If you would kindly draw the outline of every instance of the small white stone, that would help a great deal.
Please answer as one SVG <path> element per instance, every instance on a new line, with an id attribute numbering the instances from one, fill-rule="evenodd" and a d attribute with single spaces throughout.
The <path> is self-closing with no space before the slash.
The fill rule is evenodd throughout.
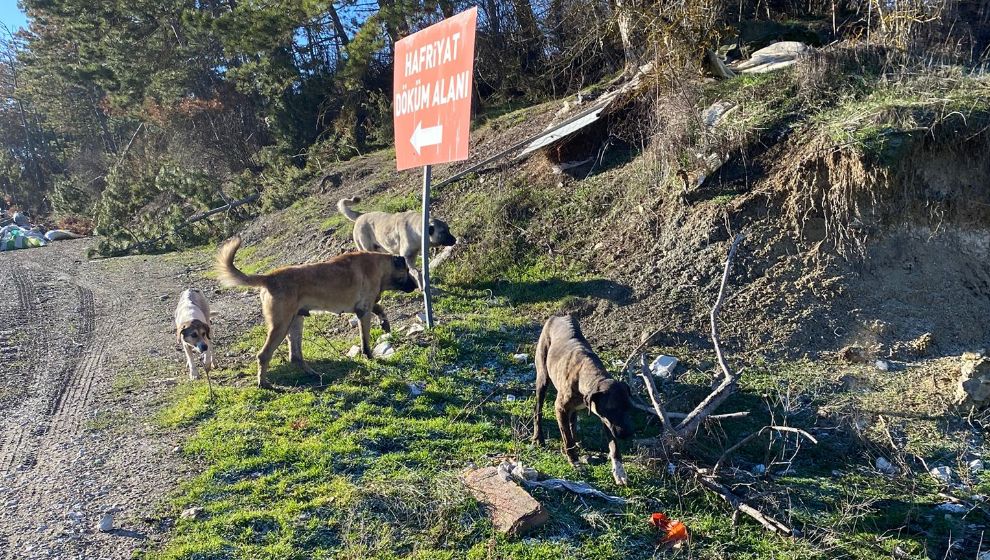
<path id="1" fill-rule="evenodd" d="M 422 324 L 414 323 L 409 326 L 406 331 L 406 336 L 411 335 L 426 331 L 425 328 Z"/>
<path id="2" fill-rule="evenodd" d="M 519 364 L 524 364 L 528 363 L 529 356 L 525 353 L 518 353 L 512 355 L 513 361 Z"/>
<path id="3" fill-rule="evenodd" d="M 884 371 L 889 371 L 891 365 L 886 360 L 878 359 L 875 363 L 875 367 L 879 370 Z"/>
<path id="4" fill-rule="evenodd" d="M 101 532 L 109 532 L 113 530 L 113 513 L 105 513 L 101 518 L 98 525 L 98 530 Z"/>
<path id="5" fill-rule="evenodd" d="M 889 462 L 890 461 L 883 457 L 878 457 L 875 462 L 875 466 L 878 471 L 885 474 L 896 474 L 899 469 Z"/>
<path id="6" fill-rule="evenodd" d="M 515 402 L 516 398 L 515 395 L 509 394 L 507 394 L 505 398 L 506 401 L 509 402 Z"/>
<path id="7" fill-rule="evenodd" d="M 984 462 L 980 459 L 974 459 L 967 464 L 968 468 L 971 473 L 978 473 L 984 471 Z"/>
<path id="8" fill-rule="evenodd" d="M 351 327 L 356 327 L 360 325 L 360 320 L 355 316 L 351 316 L 349 319 L 349 323 Z"/>
<path id="9" fill-rule="evenodd" d="M 947 466 L 938 466 L 940 467 L 935 467 L 930 470 L 930 475 L 941 482 L 946 483 L 951 482 L 952 478 L 952 469 Z"/>
<path id="10" fill-rule="evenodd" d="M 357 355 L 361 353 L 361 349 L 358 345 L 353 345 L 349 350 L 346 355 L 351 358 L 353 358 L 357 356 Z"/>

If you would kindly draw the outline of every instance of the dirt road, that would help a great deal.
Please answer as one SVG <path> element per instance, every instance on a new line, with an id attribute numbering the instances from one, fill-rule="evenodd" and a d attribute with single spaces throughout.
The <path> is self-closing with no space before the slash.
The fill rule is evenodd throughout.
<path id="1" fill-rule="evenodd" d="M 89 262 L 84 256 L 88 241 L 57 242 L 46 248 L 0 253 L 0 520 L 0 558 L 131 558 L 134 550 L 146 546 L 166 529 L 143 521 L 183 475 L 183 463 L 175 450 L 180 434 L 161 433 L 151 419 L 165 392 L 182 378 L 170 322 L 176 294 L 198 275 L 181 264 L 153 256 Z M 95 529 L 104 511 L 118 507 L 113 531 L 105 534 Z"/>

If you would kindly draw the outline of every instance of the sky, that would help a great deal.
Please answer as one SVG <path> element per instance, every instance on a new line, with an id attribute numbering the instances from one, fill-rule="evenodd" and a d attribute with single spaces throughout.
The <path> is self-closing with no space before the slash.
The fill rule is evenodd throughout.
<path id="1" fill-rule="evenodd" d="M 19 27 L 23 27 L 27 24 L 25 15 L 18 9 L 17 0 L 0 0 L 0 22 L 9 27 L 14 31 Z"/>

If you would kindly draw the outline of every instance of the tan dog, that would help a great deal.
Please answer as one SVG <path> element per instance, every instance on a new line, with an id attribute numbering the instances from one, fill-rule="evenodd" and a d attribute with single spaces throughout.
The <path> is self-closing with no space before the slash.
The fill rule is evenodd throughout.
<path id="1" fill-rule="evenodd" d="M 174 314 L 177 343 L 181 344 L 186 356 L 190 379 L 198 379 L 198 373 L 194 351 L 198 351 L 201 355 L 204 367 L 208 377 L 213 365 L 213 346 L 210 338 L 211 326 L 209 304 L 204 294 L 198 289 L 186 289 L 180 294 L 178 303 Z"/>
<path id="2" fill-rule="evenodd" d="M 538 342 L 535 355 L 536 377 L 536 404 L 534 416 L 534 442 L 543 445 L 544 437 L 541 423 L 543 403 L 549 382 L 556 388 L 555 414 L 562 438 L 562 451 L 572 465 L 577 466 L 577 411 L 586 408 L 601 420 L 609 438 L 609 452 L 614 480 L 619 485 L 627 485 L 627 477 L 622 463 L 617 440 L 632 437 L 633 430 L 629 413 L 632 408 L 630 387 L 625 383 L 611 378 L 583 335 L 577 320 L 570 316 L 555 316 L 546 322 Z"/>
<path id="3" fill-rule="evenodd" d="M 232 262 L 241 243 L 240 238 L 235 237 L 224 244 L 217 255 L 216 266 L 221 284 L 228 287 L 239 286 L 260 288 L 262 309 L 268 330 L 266 341 L 257 356 L 259 387 L 271 387 L 266 376 L 272 355 L 280 343 L 288 336 L 290 344 L 290 361 L 308 373 L 316 374 L 305 362 L 302 355 L 302 334 L 304 317 L 311 311 L 326 311 L 336 313 L 355 313 L 360 321 L 362 350 L 367 357 L 371 358 L 370 335 L 371 313 L 378 316 L 385 331 L 390 332 L 389 322 L 379 301 L 384 290 L 415 291 L 416 285 L 403 258 L 381 253 L 359 252 L 346 253 L 324 262 L 279 268 L 266 274 L 248 275 L 237 269 Z"/>
<path id="4" fill-rule="evenodd" d="M 354 223 L 353 238 L 358 249 L 365 251 L 382 251 L 401 256 L 405 259 L 406 264 L 415 276 L 418 286 L 422 289 L 422 275 L 415 267 L 415 259 L 421 253 L 422 217 L 419 212 L 411 211 L 394 214 L 382 212 L 359 213 L 349 208 L 351 204 L 361 202 L 359 198 L 341 199 L 338 203 L 338 211 Z M 440 220 L 431 220 L 429 228 L 430 244 L 440 246 L 454 246 L 458 240 L 450 233 L 448 224 Z"/>

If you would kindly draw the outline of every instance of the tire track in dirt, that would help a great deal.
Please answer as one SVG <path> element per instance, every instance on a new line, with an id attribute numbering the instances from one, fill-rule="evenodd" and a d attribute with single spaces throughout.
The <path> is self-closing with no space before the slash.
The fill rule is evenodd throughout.
<path id="1" fill-rule="evenodd" d="M 35 278 L 31 272 L 21 267 L 11 266 L 7 275 L 17 295 L 17 307 L 5 316 L 11 318 L 12 334 L 17 333 L 24 341 L 18 348 L 16 361 L 24 363 L 18 369 L 23 370 L 26 377 L 21 383 L 23 388 L 28 388 L 35 382 L 38 368 L 31 365 L 40 363 L 42 351 L 38 336 L 43 329 L 40 319 L 38 300 L 35 290 Z M 30 441 L 28 423 L 22 423 L 8 427 L 7 436 L 0 447 L 0 468 L 5 472 L 23 464 L 24 460 L 31 462 L 29 457 L 25 457 L 25 448 Z M 25 348 L 26 352 L 21 352 L 20 348 Z"/>
<path id="2" fill-rule="evenodd" d="M 65 377 L 47 412 L 52 419 L 49 430 L 59 435 L 64 434 L 70 436 L 77 434 L 80 423 L 78 418 L 84 409 L 92 388 L 93 382 L 105 357 L 104 349 L 110 337 L 110 329 L 104 329 L 101 336 L 95 341 L 92 336 L 95 324 L 95 302 L 93 292 L 85 287 L 77 286 L 80 318 L 79 333 L 86 341 L 80 352 L 82 358 L 71 373 Z M 112 326 L 116 321 L 108 321 L 108 326 Z M 71 432 L 66 431 L 66 425 L 71 426 Z"/>

